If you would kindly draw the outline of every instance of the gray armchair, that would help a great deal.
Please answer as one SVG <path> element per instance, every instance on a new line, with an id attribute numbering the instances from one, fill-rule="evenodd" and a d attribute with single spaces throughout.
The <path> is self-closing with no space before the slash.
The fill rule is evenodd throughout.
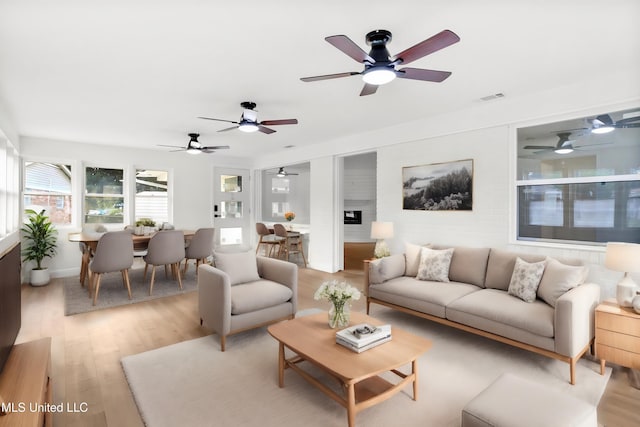
<path id="1" fill-rule="evenodd" d="M 220 336 L 221 351 L 225 351 L 225 344 L 227 336 L 280 321 L 293 318 L 297 310 L 297 298 L 298 268 L 295 264 L 275 259 L 259 256 L 252 251 L 243 253 L 215 254 L 215 267 L 206 264 L 199 266 L 198 281 L 200 323 L 210 328 Z"/>

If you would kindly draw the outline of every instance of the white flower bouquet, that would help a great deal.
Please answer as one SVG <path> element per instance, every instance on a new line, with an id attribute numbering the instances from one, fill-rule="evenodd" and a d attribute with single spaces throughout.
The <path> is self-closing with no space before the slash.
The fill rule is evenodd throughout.
<path id="1" fill-rule="evenodd" d="M 319 300 L 324 299 L 331 302 L 332 306 L 329 312 L 329 324 L 332 328 L 339 327 L 346 327 L 349 323 L 349 312 L 347 302 L 360 299 L 361 293 L 358 289 L 350 285 L 346 282 L 342 282 L 337 280 L 323 282 L 314 295 L 314 300 Z"/>

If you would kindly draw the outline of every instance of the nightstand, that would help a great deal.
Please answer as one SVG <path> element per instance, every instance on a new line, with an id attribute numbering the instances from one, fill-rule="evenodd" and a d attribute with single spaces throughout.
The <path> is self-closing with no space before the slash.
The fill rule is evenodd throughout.
<path id="1" fill-rule="evenodd" d="M 640 315 L 631 308 L 621 307 L 613 300 L 607 300 L 597 306 L 595 313 L 595 333 L 596 357 L 600 358 L 601 374 L 604 374 L 606 360 L 632 369 L 640 369 Z"/>

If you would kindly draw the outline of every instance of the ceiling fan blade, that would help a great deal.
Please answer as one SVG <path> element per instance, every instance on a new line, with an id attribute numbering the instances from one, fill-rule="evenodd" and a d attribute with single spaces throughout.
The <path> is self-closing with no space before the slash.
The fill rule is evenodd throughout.
<path id="1" fill-rule="evenodd" d="M 361 63 L 367 61 L 371 63 L 376 62 L 370 56 L 349 38 L 344 35 L 335 35 L 324 38 L 325 40 L 344 53 L 356 61 Z"/>
<path id="2" fill-rule="evenodd" d="M 633 122 L 640 121 L 640 116 L 634 116 L 636 117 L 631 117 L 624 119 L 619 120 L 615 123 L 616 125 L 621 124 L 628 124 Z"/>
<path id="3" fill-rule="evenodd" d="M 268 128 L 259 124 L 258 126 L 258 130 L 263 133 L 267 134 L 271 134 L 276 132 L 275 130 Z"/>
<path id="4" fill-rule="evenodd" d="M 542 146 L 532 145 L 528 145 L 523 147 L 525 149 L 536 149 L 543 150 L 550 149 L 548 150 L 554 149 L 557 147 L 549 146 Z"/>
<path id="5" fill-rule="evenodd" d="M 200 149 L 200 151 L 205 153 L 210 154 L 217 152 L 213 150 L 206 149 L 202 148 L 204 149 Z"/>
<path id="6" fill-rule="evenodd" d="M 184 146 L 171 145 L 157 144 L 157 146 L 173 148 L 178 148 L 185 149 Z"/>
<path id="7" fill-rule="evenodd" d="M 443 31 L 403 51 L 395 56 L 395 61 L 400 61 L 397 63 L 407 64 L 458 42 L 461 39 L 456 34 L 449 30 L 443 30 Z"/>
<path id="8" fill-rule="evenodd" d="M 219 132 L 224 132 L 236 129 L 238 128 L 238 126 L 234 126 L 232 127 L 227 128 L 220 130 L 217 131 Z"/>
<path id="9" fill-rule="evenodd" d="M 202 150 L 215 150 L 223 149 L 227 149 L 231 148 L 227 145 L 221 145 L 219 146 L 206 146 L 199 148 Z"/>
<path id="10" fill-rule="evenodd" d="M 222 119 L 211 118 L 207 117 L 199 117 L 197 118 L 202 119 L 216 121 L 226 122 L 228 123 L 239 124 L 239 122 L 235 121 L 226 120 Z"/>
<path id="11" fill-rule="evenodd" d="M 298 120 L 296 119 L 282 119 L 278 120 L 268 120 L 262 121 L 258 124 L 263 125 L 269 125 L 267 126 L 274 125 L 281 125 L 298 124 Z"/>
<path id="12" fill-rule="evenodd" d="M 173 150 L 169 150 L 169 152 L 176 152 L 185 151 L 188 149 L 186 148 L 179 148 L 181 149 Z"/>
<path id="13" fill-rule="evenodd" d="M 345 73 L 341 73 L 325 75 L 318 76 L 306 77 L 299 79 L 305 82 L 310 82 L 324 80 L 333 79 L 337 78 L 348 77 L 361 74 L 360 72 L 343 72 Z"/>
<path id="14" fill-rule="evenodd" d="M 360 94 L 360 96 L 365 96 L 370 95 L 376 93 L 378 86 L 379 85 L 374 85 L 366 83 L 365 84 Z"/>
<path id="15" fill-rule="evenodd" d="M 436 82 L 441 82 L 448 78 L 452 73 L 450 72 L 433 70 L 413 68 L 404 68 L 399 70 L 396 74 L 398 78 L 400 78 Z"/>
<path id="16" fill-rule="evenodd" d="M 619 121 L 615 123 L 614 127 L 617 128 L 635 128 L 640 127 L 640 123 L 628 123 L 630 122 L 621 123 L 621 121 Z"/>

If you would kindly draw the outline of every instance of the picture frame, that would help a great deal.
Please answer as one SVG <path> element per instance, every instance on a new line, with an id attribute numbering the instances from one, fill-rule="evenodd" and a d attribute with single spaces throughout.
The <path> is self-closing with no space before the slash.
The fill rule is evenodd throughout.
<path id="1" fill-rule="evenodd" d="M 402 180 L 403 210 L 454 211 L 471 211 L 473 204 L 473 159 L 466 159 L 447 162 L 405 167 L 402 168 Z"/>

